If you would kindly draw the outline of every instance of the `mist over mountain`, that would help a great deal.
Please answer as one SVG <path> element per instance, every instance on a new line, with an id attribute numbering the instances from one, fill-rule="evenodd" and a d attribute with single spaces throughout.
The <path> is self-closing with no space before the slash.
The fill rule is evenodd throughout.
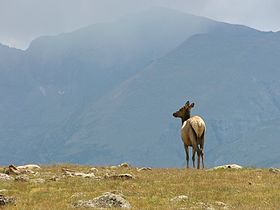
<path id="1" fill-rule="evenodd" d="M 179 131 L 181 122 L 172 117 L 172 113 L 178 109 L 188 100 L 196 102 L 193 113 L 203 116 L 207 125 L 205 150 L 207 166 L 223 163 L 236 162 L 246 165 L 257 166 L 279 166 L 279 156 L 277 152 L 277 133 L 279 129 L 280 107 L 279 59 L 280 53 L 280 33 L 262 32 L 244 26 L 221 23 L 171 10 L 156 8 L 151 10 L 123 18 L 116 22 L 95 24 L 72 32 L 58 35 L 41 37 L 33 41 L 27 51 L 22 51 L 0 46 L 0 99 L 0 147 L 5 148 L 0 155 L 1 163 L 24 163 L 32 161 L 43 163 L 64 162 L 95 164 L 113 164 L 126 161 L 139 165 L 166 166 L 183 166 L 185 157 Z"/>

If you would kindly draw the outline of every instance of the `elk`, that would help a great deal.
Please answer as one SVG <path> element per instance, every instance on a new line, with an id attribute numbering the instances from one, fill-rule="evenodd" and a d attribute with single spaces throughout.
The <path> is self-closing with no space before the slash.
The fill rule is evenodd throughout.
<path id="1" fill-rule="evenodd" d="M 197 167 L 199 170 L 200 166 L 200 156 L 202 160 L 202 166 L 204 169 L 204 137 L 206 130 L 205 122 L 203 120 L 200 116 L 191 116 L 190 110 L 194 107 L 194 103 L 190 104 L 188 100 L 185 105 L 178 110 L 178 111 L 173 113 L 174 118 L 181 118 L 182 122 L 181 132 L 181 136 L 184 146 L 186 155 L 187 167 L 188 169 L 189 167 L 189 155 L 188 146 L 192 147 L 192 156 L 193 166 L 195 169 L 195 153 L 197 153 L 198 158 L 197 163 Z"/>

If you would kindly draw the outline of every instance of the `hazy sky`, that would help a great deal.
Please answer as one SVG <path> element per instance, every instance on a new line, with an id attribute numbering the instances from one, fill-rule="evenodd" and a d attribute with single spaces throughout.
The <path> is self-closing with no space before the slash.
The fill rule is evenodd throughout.
<path id="1" fill-rule="evenodd" d="M 280 0 L 0 0 L 0 43 L 15 47 L 24 49 L 28 47 L 29 43 L 35 38 L 42 35 L 48 35 L 71 31 L 93 23 L 113 20 L 125 15 L 147 9 L 154 6 L 160 6 L 175 9 L 225 22 L 242 24 L 262 30 L 271 31 L 276 31 L 280 30 Z"/>

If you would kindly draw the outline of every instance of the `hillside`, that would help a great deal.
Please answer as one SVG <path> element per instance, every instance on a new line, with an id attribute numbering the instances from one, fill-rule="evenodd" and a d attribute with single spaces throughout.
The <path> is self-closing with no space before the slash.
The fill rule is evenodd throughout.
<path id="1" fill-rule="evenodd" d="M 113 154 L 114 160 L 123 160 L 130 159 L 136 164 L 149 164 L 163 166 L 182 166 L 185 158 L 179 132 L 180 121 L 173 119 L 171 114 L 179 108 L 187 100 L 197 102 L 192 114 L 199 114 L 203 116 L 207 124 L 206 147 L 206 159 L 208 167 L 217 164 L 236 161 L 249 166 L 279 166 L 279 156 L 277 149 L 278 142 L 276 137 L 279 129 L 279 84 L 278 79 L 280 75 L 279 68 L 279 34 L 261 32 L 242 26 L 221 25 L 210 33 L 201 35 L 196 35 L 188 39 L 181 45 L 167 55 L 154 62 L 134 77 L 126 81 L 85 112 L 79 123 L 82 127 L 91 128 L 75 134 L 68 143 L 71 148 L 79 148 L 78 144 L 91 145 L 102 139 L 102 143 L 113 149 L 118 148 L 117 153 Z M 97 140 L 89 140 L 83 136 L 95 136 Z M 103 163 L 109 161 L 108 157 Z M 106 132 L 109 127 L 111 132 Z M 118 145 L 124 145 L 120 149 Z"/>
<path id="2" fill-rule="evenodd" d="M 280 166 L 277 136 L 279 128 L 280 108 L 279 96 L 280 92 L 279 79 L 280 33 L 262 32 L 244 26 L 221 23 L 204 18 L 162 8 L 155 8 L 148 11 L 123 18 L 116 22 L 95 24 L 75 31 L 54 36 L 45 36 L 34 40 L 26 51 L 22 51 L 0 46 L 0 65 L 0 117 L 0 147 L 5 148 L 0 154 L 0 163 L 4 164 L 33 162 L 48 163 L 67 162 L 89 164 L 114 164 L 130 160 L 132 164 L 162 167 L 182 167 L 185 162 L 184 152 L 179 134 L 180 122 L 172 117 L 172 113 L 189 100 L 196 103 L 193 113 L 203 116 L 207 125 L 205 150 L 207 167 L 228 162 L 235 162 L 249 166 Z"/>
<path id="3" fill-rule="evenodd" d="M 91 200 L 106 192 L 110 192 L 116 195 L 123 197 L 130 205 L 132 209 L 211 209 L 279 209 L 279 171 L 275 172 L 267 169 L 226 169 L 208 171 L 202 170 L 193 170 L 169 168 L 164 169 L 154 168 L 144 170 L 140 170 L 134 167 L 99 167 L 93 168 L 89 166 L 73 165 L 56 165 L 54 166 L 44 166 L 40 169 L 32 169 L 37 174 L 14 175 L 10 175 L 17 180 L 4 181 L 0 177 L 0 200 L 2 194 L 6 198 L 15 199 L 15 205 L 11 204 L 7 204 L 4 208 L 8 210 L 23 209 L 36 209 L 40 210 L 49 209 L 87 209 L 85 208 L 72 208 L 83 201 Z M 92 178 L 83 178 L 82 176 L 70 175 L 75 173 L 79 174 L 83 173 L 90 174 Z M 128 174 L 122 178 L 117 176 L 121 174 Z M 111 199 L 111 205 L 116 202 Z M 128 177 L 129 173 L 133 178 Z M 0 201 L 0 206 L 4 204 Z"/>
<path id="4" fill-rule="evenodd" d="M 185 38 L 197 33 L 203 32 L 216 23 L 207 19 L 193 16 L 171 10 L 160 8 L 155 8 L 146 12 L 127 17 L 112 23 L 100 23 L 69 33 L 56 36 L 49 36 L 41 37 L 33 41 L 30 46 L 15 63 L 0 56 L 0 61 L 9 71 L 7 77 L 1 70 L 1 90 L 0 94 L 2 108 L 0 121 L 1 129 L 0 136 L 2 140 L 0 146 L 8 148 L 0 154 L 1 162 L 7 163 L 12 160 L 18 163 L 35 160 L 42 162 L 65 161 L 58 157 L 65 143 L 76 131 L 86 129 L 80 126 L 73 127 L 80 115 L 107 93 L 113 90 L 116 86 L 141 70 L 154 60 L 164 55 L 182 42 Z M 98 142 L 95 148 L 102 147 L 102 143 Z M 88 145 L 81 145 L 82 149 Z M 9 53 L 7 48 L 6 55 Z"/>

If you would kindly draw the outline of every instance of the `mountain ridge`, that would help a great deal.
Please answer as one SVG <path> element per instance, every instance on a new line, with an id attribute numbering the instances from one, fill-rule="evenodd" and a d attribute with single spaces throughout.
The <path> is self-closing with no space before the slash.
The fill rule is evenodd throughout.
<path id="1" fill-rule="evenodd" d="M 193 113 L 203 115 L 207 124 L 206 147 L 206 161 L 209 166 L 237 160 L 247 165 L 279 164 L 277 155 L 265 156 L 266 161 L 256 156 L 260 145 L 253 145 L 255 137 L 260 144 L 264 143 L 257 137 L 279 126 L 273 121 L 279 118 L 279 87 L 277 78 L 279 62 L 279 33 L 263 32 L 244 26 L 215 22 L 208 19 L 160 10 L 155 12 L 143 13 L 133 18 L 122 19 L 116 22 L 96 25 L 58 36 L 42 37 L 34 41 L 24 53 L 23 59 L 8 76 L 13 78 L 18 87 L 13 87 L 12 93 L 5 79 L 0 80 L 3 87 L 0 97 L 6 99 L 0 107 L 2 117 L 0 135 L 3 140 L 0 146 L 8 148 L 0 157 L 5 164 L 12 160 L 20 163 L 36 159 L 43 163 L 64 162 L 95 164 L 114 164 L 130 160 L 132 164 L 143 165 L 181 167 L 184 163 L 184 153 L 179 133 L 180 122 L 172 118 L 171 114 L 188 100 L 196 102 Z M 271 148 L 275 143 L 276 133 L 271 132 L 270 143 L 263 151 L 274 151 L 276 147 Z M 262 121 L 268 122 L 267 128 L 262 128 Z M 248 142 L 252 143 L 252 149 L 247 147 Z M 231 150 L 236 144 L 241 146 Z M 264 69 L 271 73 L 266 75 Z M 254 131 L 249 136 L 248 131 Z M 259 127 L 263 132 L 257 131 Z M 243 161 L 245 155 L 247 162 Z"/>

